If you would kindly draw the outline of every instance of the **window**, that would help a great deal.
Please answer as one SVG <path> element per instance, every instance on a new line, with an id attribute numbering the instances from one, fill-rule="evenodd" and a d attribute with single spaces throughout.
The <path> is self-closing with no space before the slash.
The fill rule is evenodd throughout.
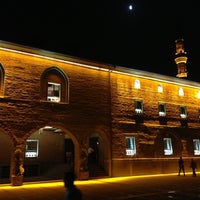
<path id="1" fill-rule="evenodd" d="M 5 74 L 3 66 L 2 66 L 0 62 L 0 95 L 3 95 L 4 85 L 4 78 Z"/>
<path id="2" fill-rule="evenodd" d="M 137 114 L 142 113 L 143 113 L 143 108 L 142 101 L 140 100 L 136 100 L 135 103 L 135 113 L 139 113 Z"/>
<path id="3" fill-rule="evenodd" d="M 160 103 L 159 101 L 158 108 L 159 112 L 159 116 L 166 116 L 166 110 L 165 103 Z"/>
<path id="4" fill-rule="evenodd" d="M 197 96 L 197 98 L 200 98 L 200 91 L 198 91 Z"/>
<path id="5" fill-rule="evenodd" d="M 163 86 L 160 84 L 158 84 L 158 92 L 161 93 L 163 92 Z"/>
<path id="6" fill-rule="evenodd" d="M 26 142 L 26 146 L 25 157 L 33 157 L 31 158 L 35 157 L 38 157 L 39 141 L 40 140 L 33 139 L 28 139 Z"/>
<path id="7" fill-rule="evenodd" d="M 179 92 L 178 90 L 179 96 L 184 96 L 184 92 L 182 88 L 179 88 Z"/>
<path id="8" fill-rule="evenodd" d="M 194 149 L 194 155 L 200 155 L 200 140 L 198 139 L 193 139 Z"/>
<path id="9" fill-rule="evenodd" d="M 185 106 L 180 106 L 180 117 L 184 119 L 185 118 L 187 117 L 187 113 L 186 108 Z"/>
<path id="10" fill-rule="evenodd" d="M 126 137 L 126 155 L 129 156 L 136 155 L 136 148 L 135 141 L 135 137 Z"/>
<path id="11" fill-rule="evenodd" d="M 69 101 L 69 84 L 68 79 L 65 73 L 60 69 L 56 67 L 52 67 L 47 69 L 43 72 L 43 73 L 41 77 L 41 100 L 46 101 L 57 102 L 61 102 L 68 103 Z"/>
<path id="12" fill-rule="evenodd" d="M 136 89 L 140 89 L 140 81 L 139 80 L 135 80 L 135 82 L 134 86 Z"/>
<path id="13" fill-rule="evenodd" d="M 197 98 L 200 98 L 200 91 L 198 91 L 197 96 Z"/>
<path id="14" fill-rule="evenodd" d="M 163 139 L 164 141 L 164 155 L 172 155 L 173 154 L 172 143 L 171 138 L 165 138 Z"/>
<path id="15" fill-rule="evenodd" d="M 61 96 L 61 84 L 56 83 L 48 82 L 47 92 L 48 96 L 47 94 L 47 100 L 50 101 L 56 102 L 60 102 Z"/>

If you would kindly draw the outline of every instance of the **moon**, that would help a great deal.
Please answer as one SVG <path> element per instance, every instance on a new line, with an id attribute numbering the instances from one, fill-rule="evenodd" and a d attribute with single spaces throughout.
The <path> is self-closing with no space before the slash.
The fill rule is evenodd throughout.
<path id="1" fill-rule="evenodd" d="M 128 10 L 132 10 L 133 8 L 132 4 L 130 4 L 128 8 L 130 9 Z"/>

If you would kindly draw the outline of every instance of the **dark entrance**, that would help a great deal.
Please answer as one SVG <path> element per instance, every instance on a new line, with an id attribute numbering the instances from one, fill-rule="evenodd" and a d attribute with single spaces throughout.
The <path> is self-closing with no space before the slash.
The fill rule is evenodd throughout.
<path id="1" fill-rule="evenodd" d="M 89 146 L 88 153 L 89 153 L 88 158 L 89 163 L 94 163 L 98 164 L 99 160 L 99 146 L 98 148 L 99 142 L 98 137 L 91 137 L 89 142 Z"/>
<path id="2" fill-rule="evenodd" d="M 100 154 L 100 147 L 99 138 L 97 137 L 91 137 L 89 141 L 88 157 L 88 161 L 89 171 L 90 177 L 100 177 L 108 175 L 106 174 L 104 169 L 101 163 L 99 158 Z"/>
<path id="3" fill-rule="evenodd" d="M 67 170 L 72 171 L 74 171 L 74 146 L 73 142 L 70 138 L 66 138 L 68 139 L 65 139 L 65 152 L 64 150 L 65 154 L 64 161 L 65 161 L 67 168 Z"/>

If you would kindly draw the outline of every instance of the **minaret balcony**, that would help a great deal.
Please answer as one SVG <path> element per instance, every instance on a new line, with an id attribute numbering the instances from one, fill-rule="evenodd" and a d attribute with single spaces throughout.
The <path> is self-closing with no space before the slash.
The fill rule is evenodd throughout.
<path id="1" fill-rule="evenodd" d="M 185 56 L 183 56 L 175 58 L 175 60 L 176 64 L 183 63 L 187 63 L 187 59 L 189 59 Z"/>

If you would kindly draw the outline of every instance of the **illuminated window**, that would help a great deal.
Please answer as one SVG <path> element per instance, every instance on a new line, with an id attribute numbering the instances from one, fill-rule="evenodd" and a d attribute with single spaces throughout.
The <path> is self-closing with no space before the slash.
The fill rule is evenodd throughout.
<path id="1" fill-rule="evenodd" d="M 179 88 L 179 92 L 178 90 L 179 96 L 184 96 L 184 93 L 183 88 Z"/>
<path id="2" fill-rule="evenodd" d="M 163 87 L 160 83 L 158 86 L 158 92 L 161 93 L 163 92 Z"/>
<path id="3" fill-rule="evenodd" d="M 197 96 L 199 99 L 200 97 L 200 91 L 198 91 Z"/>
<path id="4" fill-rule="evenodd" d="M 164 155 L 172 155 L 173 153 L 172 143 L 171 138 L 165 138 L 163 139 L 164 141 Z"/>
<path id="5" fill-rule="evenodd" d="M 53 67 L 46 69 L 43 73 L 41 77 L 41 100 L 55 102 L 63 102 L 68 103 L 69 101 L 69 84 L 68 79 L 66 75 L 63 71 L 56 67 Z"/>
<path id="6" fill-rule="evenodd" d="M 26 140 L 26 146 L 25 157 L 29 158 L 32 157 L 32 158 L 34 157 L 38 157 L 39 145 L 39 140 L 33 139 L 30 139 Z"/>
<path id="7" fill-rule="evenodd" d="M 135 80 L 135 82 L 134 86 L 136 89 L 140 89 L 140 81 L 139 80 Z"/>
<path id="8" fill-rule="evenodd" d="M 185 106 L 180 106 L 180 117 L 182 118 L 186 118 L 187 117 L 187 113 L 186 108 Z"/>
<path id="9" fill-rule="evenodd" d="M 60 102 L 61 96 L 61 84 L 56 83 L 48 82 L 47 92 L 48 96 L 47 94 L 47 100 L 50 101 L 56 102 Z"/>
<path id="10" fill-rule="evenodd" d="M 135 113 L 139 113 L 137 114 L 142 113 L 143 113 L 143 105 L 141 100 L 135 100 Z"/>
<path id="11" fill-rule="evenodd" d="M 198 139 L 193 139 L 194 149 L 194 155 L 200 155 L 200 140 Z"/>
<path id="12" fill-rule="evenodd" d="M 159 102 L 158 107 L 159 112 L 159 116 L 166 116 L 166 108 L 165 103 L 163 103 Z"/>
<path id="13" fill-rule="evenodd" d="M 126 155 L 129 156 L 136 155 L 136 148 L 135 141 L 135 137 L 126 137 Z"/>

